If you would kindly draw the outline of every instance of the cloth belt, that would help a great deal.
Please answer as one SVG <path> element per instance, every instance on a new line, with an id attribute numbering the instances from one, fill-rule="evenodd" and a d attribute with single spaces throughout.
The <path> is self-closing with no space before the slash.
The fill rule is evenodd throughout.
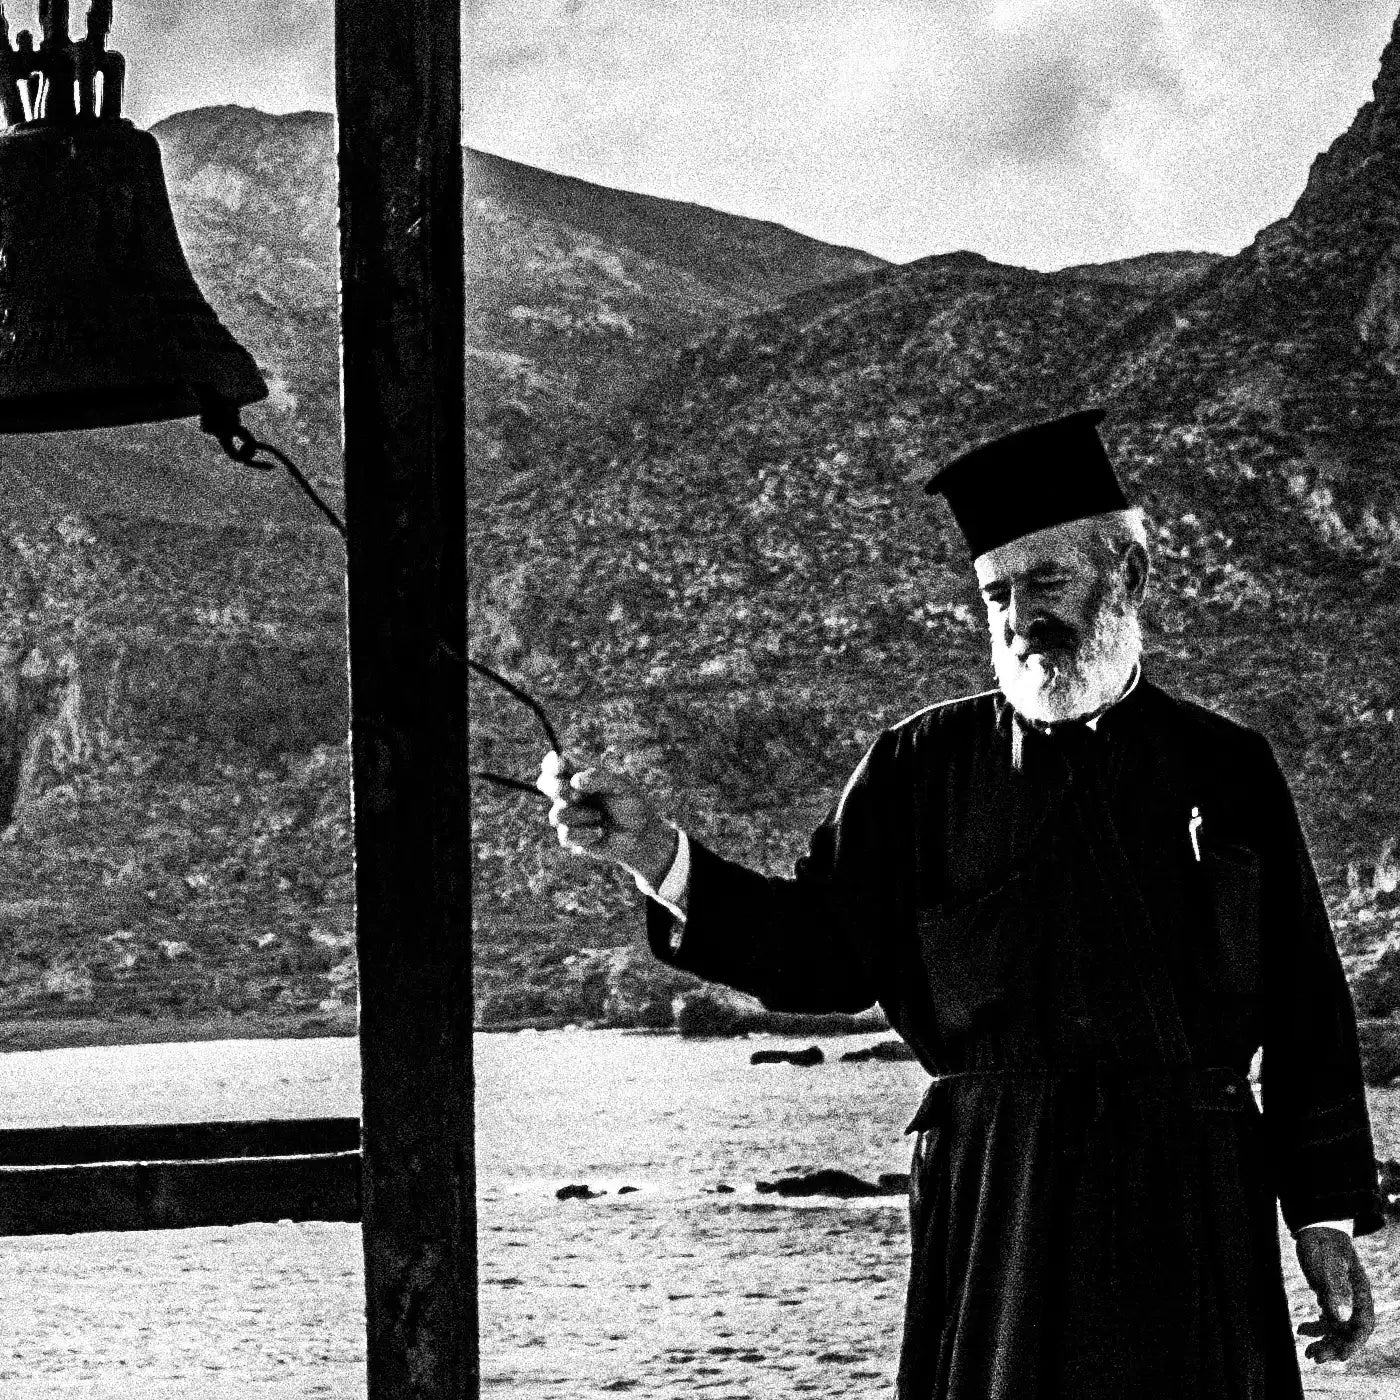
<path id="1" fill-rule="evenodd" d="M 921 1131 L 935 1124 L 942 1096 L 951 1090 L 1017 1083 L 1040 1084 L 1075 1083 L 1094 1093 L 1094 1119 L 1103 1116 L 1110 1087 L 1148 1094 L 1189 1094 L 1192 1108 L 1204 1111 L 1240 1111 L 1254 1105 L 1251 1087 L 1245 1076 L 1228 1066 L 1186 1067 L 1135 1066 L 1098 1062 L 1089 1065 L 1060 1069 L 1034 1067 L 981 1070 L 951 1071 L 933 1076 L 917 1111 L 904 1132 Z"/>

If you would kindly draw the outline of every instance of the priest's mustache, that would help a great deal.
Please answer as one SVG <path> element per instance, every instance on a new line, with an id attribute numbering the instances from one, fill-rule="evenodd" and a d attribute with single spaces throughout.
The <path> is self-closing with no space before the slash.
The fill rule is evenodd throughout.
<path id="1" fill-rule="evenodd" d="M 1013 648 L 1019 659 L 1024 659 L 1024 655 L 1034 650 L 1057 649 L 1075 649 L 1078 639 L 1076 631 L 1068 624 L 1047 620 L 1037 620 L 1029 625 L 1018 637 L 1019 644 Z"/>

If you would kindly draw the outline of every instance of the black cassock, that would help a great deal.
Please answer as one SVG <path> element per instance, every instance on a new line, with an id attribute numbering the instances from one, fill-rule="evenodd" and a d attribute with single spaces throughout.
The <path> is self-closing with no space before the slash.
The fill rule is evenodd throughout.
<path id="1" fill-rule="evenodd" d="M 1296 1400 L 1302 1392 L 1281 1274 L 1275 1198 L 1288 1224 L 1355 1217 L 1358 1233 L 1378 1228 L 1375 1165 L 1349 993 L 1291 796 L 1263 736 L 1142 682 L 1091 729 L 1079 722 L 1045 732 L 1025 723 L 996 692 L 927 709 L 883 733 L 867 753 L 791 879 L 764 877 L 694 844 L 687 918 L 678 929 L 662 906 L 648 903 L 649 938 L 658 957 L 788 1011 L 857 1011 L 878 1002 L 934 1078 L 910 1128 L 918 1130 L 911 1180 L 912 1258 L 898 1390 L 901 1400 Z M 1244 1076 L 1262 1044 L 1262 1116 Z"/>

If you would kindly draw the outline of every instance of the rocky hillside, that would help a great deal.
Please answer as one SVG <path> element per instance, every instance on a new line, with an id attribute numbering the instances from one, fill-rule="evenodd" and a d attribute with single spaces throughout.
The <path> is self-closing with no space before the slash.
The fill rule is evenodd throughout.
<path id="1" fill-rule="evenodd" d="M 483 493 L 501 472 L 519 469 L 605 419 L 635 396 L 677 347 L 716 327 L 800 292 L 885 265 L 870 255 L 824 244 L 774 225 L 662 199 L 610 190 L 479 152 L 467 151 L 468 384 L 477 459 L 473 489 Z"/>
<path id="2" fill-rule="evenodd" d="M 516 466 L 535 440 L 571 434 L 635 391 L 687 340 L 802 289 L 884 266 L 870 255 L 829 246 L 773 225 L 653 198 L 607 190 L 468 149 L 465 161 L 468 312 L 468 380 L 473 411 L 473 478 L 486 484 L 502 462 Z M 294 451 L 314 481 L 334 499 L 339 493 L 339 378 L 334 118 L 314 111 L 275 116 L 229 105 L 181 113 L 156 124 L 171 201 L 192 270 L 215 309 L 256 358 L 269 384 L 270 397 L 244 415 L 258 434 Z M 56 510 L 188 523 L 319 530 L 319 517 L 280 478 L 234 470 L 189 422 L 117 431 L 15 439 L 5 444 L 8 486 L 4 507 L 13 519 L 48 520 Z"/>
<path id="3" fill-rule="evenodd" d="M 351 860 L 346 762 L 341 544 L 285 479 L 227 465 L 191 422 L 120 431 L 6 440 L 0 459 L 0 719 L 0 1016 L 279 1017 L 289 1026 L 341 1017 L 354 998 Z M 862 273 L 879 262 L 769 225 L 587 185 L 466 151 L 474 483 L 601 410 L 658 369 L 689 338 L 822 280 Z M 195 275 L 216 309 L 262 365 L 271 395 L 245 415 L 255 431 L 292 452 L 331 500 L 338 499 L 339 444 L 334 130 L 328 114 L 277 116 L 228 107 L 179 114 L 156 127 L 177 222 Z"/>
<path id="4" fill-rule="evenodd" d="M 1167 684 L 1265 728 L 1292 778 L 1353 967 L 1362 974 L 1400 930 L 1397 629 L 1400 625 L 1400 525 L 1395 470 L 1400 389 L 1400 33 L 1384 53 L 1373 100 L 1316 164 L 1296 208 L 1233 259 L 1178 255 L 1040 274 L 953 253 L 799 294 L 775 309 L 731 323 L 684 352 L 638 403 L 561 464 L 521 475 L 477 518 L 475 647 L 555 698 L 579 753 L 602 753 L 656 784 L 674 813 L 720 846 L 785 868 L 868 738 L 883 724 L 925 703 L 986 684 L 984 630 L 956 532 L 918 488 L 937 462 L 1002 427 L 1094 402 L 1110 408 L 1109 443 L 1155 522 L 1159 574 L 1148 621 L 1151 672 Z M 479 883 L 487 1014 L 539 1014 L 564 976 L 601 986 L 633 919 L 620 883 L 563 869 L 517 801 L 487 793 L 479 801 Z M 483 758 L 526 768 L 539 743 L 485 692 L 475 714 Z M 583 921 L 600 952 L 574 951 Z M 559 966 L 534 971 L 542 949 Z"/>
<path id="5" fill-rule="evenodd" d="M 893 717 L 986 680 L 981 627 L 958 542 L 918 489 L 933 462 L 1008 423 L 1095 399 L 1114 408 L 1113 445 L 1157 521 L 1160 575 L 1150 622 L 1154 673 L 1267 728 L 1294 779 L 1354 967 L 1365 974 L 1400 918 L 1394 635 L 1400 603 L 1394 464 L 1400 228 L 1397 45 L 1389 49 L 1372 103 L 1316 166 L 1297 208 L 1235 259 L 1177 252 L 1042 275 L 954 252 L 897 268 L 757 222 L 597 187 L 467 152 L 474 647 L 548 696 L 577 751 L 613 755 L 656 783 L 677 818 L 767 866 L 787 866 L 867 738 Z M 285 480 L 226 466 L 190 423 L 5 442 L 0 591 L 0 1016 L 239 1016 L 289 1028 L 343 1018 L 354 997 L 340 544 Z M 209 299 L 264 366 L 272 393 L 249 424 L 296 455 L 332 499 L 339 493 L 333 139 L 330 117 L 214 108 L 159 125 L 177 221 Z M 669 1024 L 678 983 L 635 952 L 634 896 L 609 874 L 562 867 L 535 804 L 481 790 L 476 815 L 481 1019 Z M 539 761 L 539 739 L 496 695 L 474 696 L 477 761 L 525 773 Z M 1376 978 L 1362 985 L 1368 1009 L 1383 1016 L 1389 994 Z"/>

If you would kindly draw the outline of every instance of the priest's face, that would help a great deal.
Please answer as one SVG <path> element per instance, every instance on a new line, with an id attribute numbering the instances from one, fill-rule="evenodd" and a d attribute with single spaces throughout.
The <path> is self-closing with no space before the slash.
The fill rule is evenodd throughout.
<path id="1" fill-rule="evenodd" d="M 1147 579 L 1146 553 L 1139 544 L 1118 550 L 1107 543 L 1093 521 L 1073 521 L 1027 535 L 981 555 L 973 562 L 988 615 L 994 671 L 1006 699 L 1026 718 L 1049 724 L 1092 714 L 1115 702 L 1128 684 L 1142 648 L 1138 609 Z"/>

